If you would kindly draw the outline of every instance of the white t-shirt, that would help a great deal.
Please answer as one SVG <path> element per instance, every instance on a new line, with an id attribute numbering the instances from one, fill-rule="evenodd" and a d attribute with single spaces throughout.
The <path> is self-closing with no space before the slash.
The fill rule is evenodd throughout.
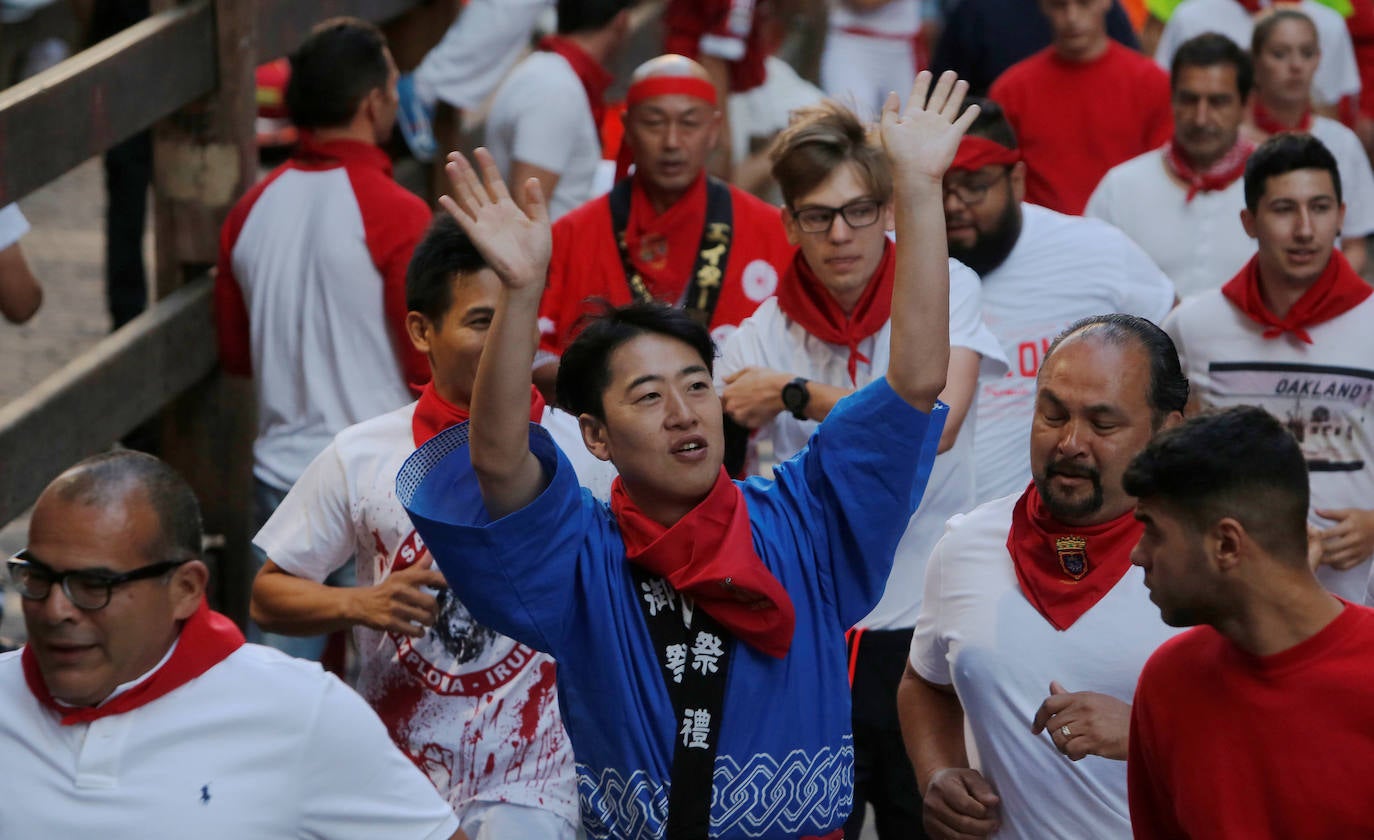
<path id="1" fill-rule="evenodd" d="M 1174 340 L 1193 392 L 1210 408 L 1245 404 L 1263 407 L 1293 431 L 1308 462 L 1312 509 L 1374 508 L 1374 303 L 1374 296 L 1332 320 L 1309 327 L 1311 346 L 1288 333 L 1274 339 L 1263 339 L 1263 328 L 1230 303 L 1218 289 L 1186 300 L 1163 325 Z M 1368 558 L 1357 567 L 1343 572 L 1323 565 L 1317 576 L 1331 592 L 1355 602 L 1363 601 L 1371 566 Z M 1322 529 L 1333 525 L 1309 511 L 1309 522 Z"/>
<path id="2" fill-rule="evenodd" d="M 723 388 L 725 377 L 749 365 L 774 369 L 837 387 L 859 388 L 884 375 L 889 367 L 890 322 L 859 344 L 859 352 L 873 361 L 858 364 L 854 383 L 848 378 L 848 347 L 822 342 L 784 314 L 771 297 L 726 341 L 715 369 L 718 388 Z M 871 629 L 912 628 L 919 610 L 925 561 L 950 516 L 973 508 L 972 430 L 964 427 L 950 450 L 937 456 L 927 488 L 896 551 L 893 568 L 883 599 L 859 625 Z M 1000 345 L 981 320 L 978 276 L 959 262 L 950 259 L 950 345 L 973 350 L 981 355 L 980 375 L 999 377 L 1008 369 Z M 751 440 L 750 464 L 755 467 L 757 444 L 768 440 L 778 461 L 788 459 L 805 446 L 820 423 L 798 420 L 786 411 L 758 430 Z"/>
<path id="3" fill-rule="evenodd" d="M 378 712 L 400 748 L 423 770 L 460 816 L 474 802 L 508 802 L 551 811 L 577 826 L 578 808 L 571 750 L 557 709 L 553 659 L 478 624 L 461 603 L 443 592 L 439 622 L 423 637 L 411 638 L 358 626 L 353 629 L 360 656 L 359 692 Z M 422 558 L 426 550 L 394 492 L 395 475 L 413 450 L 413 404 L 345 429 L 310 465 L 254 541 L 285 572 L 320 583 L 347 562 L 356 561 L 358 586 L 371 586 Z M 573 462 L 581 480 L 607 499 L 613 470 L 591 456 L 582 442 L 575 418 L 547 408 L 542 422 Z"/>
<path id="4" fill-rule="evenodd" d="M 1072 691 L 1095 691 L 1130 703 L 1140 671 L 1151 652 L 1177 631 L 1165 625 L 1148 595 L 1140 568 L 1132 567 L 1110 592 L 1063 632 L 1051 625 L 1022 594 L 1006 544 L 1017 493 L 981 506 L 966 515 L 954 517 L 931 556 L 927 571 L 924 602 L 912 641 L 910 664 L 919 676 L 934 684 L 954 686 L 963 707 L 970 760 L 1001 797 L 999 840 L 1066 840 L 1131 838 L 1126 785 L 1126 762 L 1091 756 L 1074 763 L 1058 752 L 1048 733 L 1031 734 L 1031 723 L 1053 679 Z"/>
<path id="5" fill-rule="evenodd" d="M 1374 233 L 1374 175 L 1367 155 L 1357 135 L 1343 124 L 1325 117 L 1314 115 L 1310 133 L 1324 144 L 1336 160 L 1342 188 L 1342 197 L 1347 209 L 1341 231 L 1343 237 L 1359 237 Z"/>
<path id="6" fill-rule="evenodd" d="M 1246 234 L 1239 213 L 1245 206 L 1243 177 L 1222 190 L 1198 192 L 1191 201 L 1186 201 L 1188 189 L 1171 179 L 1164 162 L 1163 149 L 1153 150 L 1112 168 L 1094 190 L 1083 215 L 1104 220 L 1129 236 L 1173 282 L 1180 297 L 1220 287 L 1240 270 L 1256 252 L 1256 242 Z"/>
<path id="7" fill-rule="evenodd" d="M 0 251 L 8 248 L 20 240 L 30 229 L 30 225 L 17 204 L 12 203 L 0 208 Z"/>
<path id="8" fill-rule="evenodd" d="M 864 30 L 893 38 L 916 36 L 920 29 L 922 20 L 922 0 L 892 0 L 876 8 L 860 9 L 841 1 L 832 3 L 828 18 L 830 30 L 850 28 Z"/>
<path id="9" fill-rule="evenodd" d="M 509 178 L 513 164 L 518 161 L 559 174 L 559 180 L 548 202 L 550 218 L 554 220 L 596 196 L 593 188 L 602 159 L 600 136 L 584 87 L 566 59 L 552 52 L 537 51 L 525 58 L 502 83 L 496 92 L 486 124 L 485 141 L 503 175 Z"/>
<path id="10" fill-rule="evenodd" d="M 1166 72 L 1170 71 L 1173 56 L 1182 43 L 1205 32 L 1217 32 L 1231 39 L 1246 51 L 1250 50 L 1254 20 L 1238 0 L 1186 0 L 1176 8 L 1163 28 L 1154 57 L 1156 61 Z M 1357 96 L 1361 88 L 1361 80 L 1349 32 L 1341 15 L 1327 6 L 1313 0 L 1301 0 L 1297 9 L 1309 17 L 1317 29 L 1321 58 L 1313 80 L 1313 89 L 1319 99 L 1328 104 L 1337 104 L 1344 95 Z"/>
<path id="11" fill-rule="evenodd" d="M 541 14 L 555 7 L 553 0 L 467 0 L 460 13 L 435 47 L 428 52 L 414 73 L 417 96 L 432 106 L 438 98 L 459 109 L 475 109 L 488 97 L 526 49 Z"/>
<path id="12" fill-rule="evenodd" d="M 1020 236 L 1004 263 L 983 277 L 981 301 L 984 320 L 1001 342 L 1011 368 L 1003 379 L 982 381 L 976 408 L 975 466 L 977 499 L 981 502 L 1022 491 L 1030 480 L 1029 439 L 1037 371 L 1055 336 L 1082 317 L 1123 312 L 1162 322 L 1174 300 L 1174 286 L 1139 247 L 1121 232 L 1100 220 L 1069 216 L 1034 205 L 1022 204 L 1023 225 Z"/>
<path id="13" fill-rule="evenodd" d="M 0 770 L 8 789 L 0 801 L 0 836 L 8 838 L 102 838 L 106 840 L 144 840 L 161 837 L 206 840 L 294 840 L 298 838 L 447 838 L 459 827 L 455 815 L 420 772 L 395 748 L 374 712 L 353 692 L 318 666 L 258 645 L 246 644 L 200 677 L 136 709 L 82 724 L 60 726 L 58 713 L 39 703 L 26 685 L 19 651 L 0 655 L 0 743 Z"/>

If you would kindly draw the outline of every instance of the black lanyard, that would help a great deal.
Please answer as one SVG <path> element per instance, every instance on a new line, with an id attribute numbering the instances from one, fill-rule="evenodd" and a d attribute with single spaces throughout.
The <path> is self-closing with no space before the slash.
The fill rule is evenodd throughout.
<path id="1" fill-rule="evenodd" d="M 719 299 L 732 244 L 732 200 L 729 187 L 718 179 L 708 176 L 706 184 L 707 194 L 706 221 L 698 248 L 698 253 L 682 305 L 685 310 L 703 326 L 708 327 Z M 632 298 L 638 302 L 647 302 L 654 299 L 641 275 L 634 265 L 629 253 L 625 233 L 629 218 L 632 192 L 632 178 L 625 178 L 615 185 L 609 195 L 613 231 Z"/>
<path id="2" fill-rule="evenodd" d="M 698 606 L 692 612 L 690 627 L 685 623 L 683 598 L 667 581 L 631 564 L 636 594 L 655 647 L 655 657 L 674 707 L 676 732 L 669 795 L 665 840 L 701 840 L 709 836 L 714 769 L 719 740 L 728 666 L 735 640 L 726 629 Z"/>

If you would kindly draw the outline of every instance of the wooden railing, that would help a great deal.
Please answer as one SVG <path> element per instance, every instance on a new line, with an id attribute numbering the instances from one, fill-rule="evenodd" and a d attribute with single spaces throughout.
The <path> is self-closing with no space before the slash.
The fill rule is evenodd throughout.
<path id="1" fill-rule="evenodd" d="M 241 620 L 246 615 L 251 494 L 251 442 L 255 422 L 251 390 L 218 374 L 210 281 L 205 268 L 214 262 L 219 224 L 232 203 L 256 178 L 254 70 L 258 64 L 287 53 L 323 18 L 347 14 L 383 23 L 424 4 L 416 0 L 153 0 L 153 17 L 72 57 L 53 68 L 0 93 L 0 205 L 22 198 L 93 156 L 146 128 L 154 128 L 155 176 L 156 302 L 149 310 L 85 352 L 22 397 L 0 408 L 0 524 L 21 515 L 53 477 L 82 457 L 101 451 L 149 420 L 160 424 L 162 455 L 191 481 L 201 500 L 206 530 L 220 547 L 214 588 L 216 604 Z"/>

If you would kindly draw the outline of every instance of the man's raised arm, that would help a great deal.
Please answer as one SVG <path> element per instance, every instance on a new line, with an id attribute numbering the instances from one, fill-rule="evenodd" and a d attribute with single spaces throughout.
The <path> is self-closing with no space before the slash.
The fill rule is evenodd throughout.
<path id="1" fill-rule="evenodd" d="M 896 272 L 891 314 L 891 360 L 886 376 L 893 389 L 914 407 L 929 412 L 945 385 L 949 359 L 949 280 L 942 184 L 944 173 L 952 162 L 960 140 L 979 112 L 976 105 L 959 114 L 968 86 L 951 71 L 944 72 L 931 90 L 932 74 L 923 70 L 916 78 L 905 112 L 900 112 L 897 94 L 890 94 L 881 117 L 880 138 L 893 166 L 895 186 L 896 236 Z"/>
<path id="2" fill-rule="evenodd" d="M 440 205 L 456 220 L 498 276 L 503 285 L 474 384 L 470 416 L 470 456 L 488 514 L 494 520 L 523 507 L 535 499 L 547 483 L 542 466 L 530 450 L 528 424 L 531 394 L 530 390 L 539 305 L 551 252 L 551 237 L 546 205 L 537 180 L 531 178 L 523 185 L 526 210 L 522 210 L 511 197 L 489 152 L 479 147 L 474 156 L 482 170 L 482 179 L 460 153 L 451 153 L 446 168 L 453 195 L 440 197 Z"/>

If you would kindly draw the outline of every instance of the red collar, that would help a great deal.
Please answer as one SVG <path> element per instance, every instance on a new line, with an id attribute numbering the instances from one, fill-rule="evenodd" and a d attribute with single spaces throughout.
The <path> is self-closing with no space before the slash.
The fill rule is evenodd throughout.
<path id="1" fill-rule="evenodd" d="M 448 402 L 438 395 L 432 379 L 424 387 L 415 408 L 412 419 L 412 432 L 415 445 L 418 448 L 445 429 L 469 420 L 469 412 Z M 531 389 L 531 399 L 530 422 L 539 423 L 542 419 L 546 405 L 541 393 L 532 384 Z"/>
<path id="2" fill-rule="evenodd" d="M 1104 524 L 1082 527 L 1071 527 L 1058 522 L 1045 506 L 1033 481 L 1015 504 L 1007 544 L 1023 594 L 1035 609 L 1058 630 L 1066 630 L 1112 590 L 1130 567 L 1130 554 L 1143 532 L 1143 524 L 1134 519 L 1132 510 Z"/>
<path id="3" fill-rule="evenodd" d="M 107 702 L 96 706 L 71 708 L 58 703 L 49 692 L 31 648 L 26 646 L 21 655 L 24 676 L 31 692 L 40 703 L 62 715 L 60 722 L 63 726 L 85 723 L 133 710 L 153 701 L 194 680 L 218 664 L 244 644 L 244 637 L 230 619 L 211 610 L 203 598 L 197 610 L 184 622 L 174 651 L 164 664 L 139 684 Z"/>
<path id="4" fill-rule="evenodd" d="M 353 165 L 376 169 L 390 176 L 392 172 L 391 160 L 384 150 L 375 144 L 349 139 L 338 139 L 321 142 L 310 132 L 302 132 L 300 140 L 292 158 L 301 168 L 310 169 L 328 168 L 341 164 L 346 166 Z"/>
<path id="5" fill-rule="evenodd" d="M 1201 171 L 1195 170 L 1186 158 L 1174 138 L 1165 145 L 1163 154 L 1166 167 L 1176 176 L 1189 185 L 1185 203 L 1191 202 L 1198 193 L 1223 190 L 1243 176 L 1248 159 L 1255 147 L 1249 140 L 1238 136 L 1235 145 L 1209 167 Z"/>
<path id="6" fill-rule="evenodd" d="M 1259 284 L 1258 254 L 1254 257 L 1229 281 L 1222 287 L 1222 294 L 1251 319 L 1265 328 L 1261 336 L 1266 339 L 1276 338 L 1289 331 L 1304 343 L 1313 344 L 1307 328 L 1332 319 L 1364 302 L 1374 291 L 1349 265 L 1341 252 L 1333 249 L 1326 267 L 1313 283 L 1293 305 L 1284 318 L 1278 319 L 1264 303 Z"/>
<path id="7" fill-rule="evenodd" d="M 676 306 L 687 285 L 696 257 L 706 219 L 707 200 L 706 177 L 704 171 L 682 197 L 661 213 L 656 214 L 639 175 L 633 176 L 630 211 L 625 230 L 626 246 L 632 263 L 642 276 L 653 296 Z"/>
<path id="8" fill-rule="evenodd" d="M 1267 135 L 1271 135 L 1286 132 L 1293 132 L 1306 133 L 1310 131 L 1313 119 L 1311 108 L 1306 109 L 1296 125 L 1285 125 L 1262 104 L 1256 94 L 1252 109 L 1252 117 L 1256 126 Z"/>
<path id="9" fill-rule="evenodd" d="M 699 606 L 739 638 L 765 654 L 781 659 L 788 653 L 795 626 L 795 608 L 782 584 L 766 567 L 754 549 L 747 507 L 742 493 L 722 467 L 715 484 L 705 499 L 668 529 L 648 517 L 632 502 L 619 477 L 613 481 L 610 504 L 625 543 L 627 560 L 665 579 L 679 592 L 692 597 Z"/>
<path id="10" fill-rule="evenodd" d="M 541 39 L 538 44 L 539 49 L 557 54 L 567 61 L 583 86 L 591 109 L 594 122 L 599 132 L 605 117 L 606 106 L 605 93 L 614 80 L 613 75 L 608 71 L 579 45 L 566 37 L 551 35 Z"/>
<path id="11" fill-rule="evenodd" d="M 805 329 L 810 334 L 828 343 L 849 348 L 848 372 L 852 383 L 856 384 L 857 364 L 872 362 L 858 351 L 858 343 L 879 331 L 890 318 L 892 292 L 895 275 L 895 250 L 890 240 L 885 240 L 882 258 L 852 313 L 847 315 L 816 276 L 799 248 L 796 252 L 790 267 L 778 287 L 777 302 L 782 312 Z"/>

